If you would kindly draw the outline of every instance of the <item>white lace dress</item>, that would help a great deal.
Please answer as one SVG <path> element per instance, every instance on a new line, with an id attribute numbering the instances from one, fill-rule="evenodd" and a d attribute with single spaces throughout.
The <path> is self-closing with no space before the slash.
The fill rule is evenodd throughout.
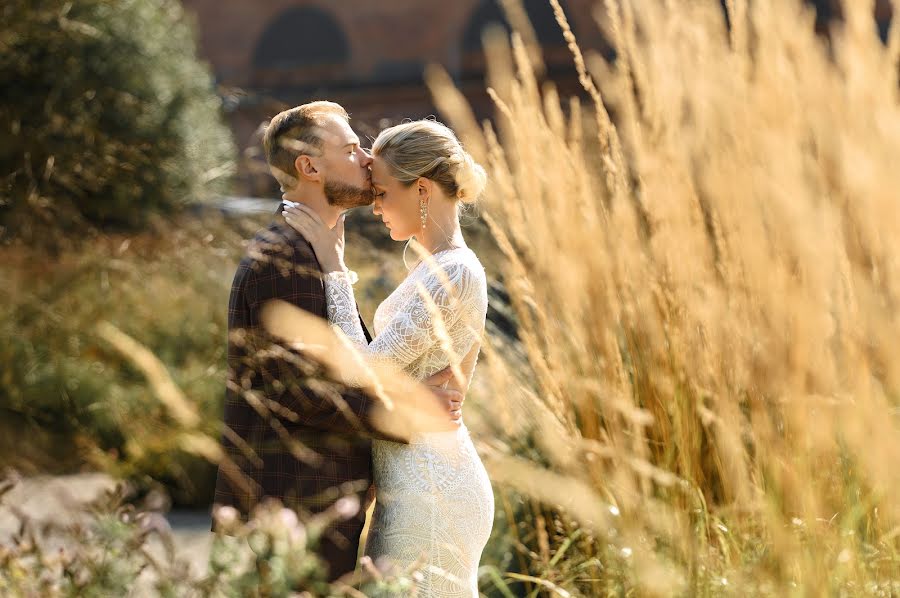
<path id="1" fill-rule="evenodd" d="M 477 573 L 480 557 L 491 531 L 494 510 L 493 495 L 488 476 L 464 425 L 455 431 L 417 435 L 409 445 L 379 440 L 373 442 L 373 472 L 376 489 L 376 504 L 365 553 L 378 562 L 385 558 L 403 569 L 424 556 L 423 578 L 417 583 L 419 597 L 478 597 Z M 450 365 L 447 341 L 459 360 L 468 354 L 483 331 L 487 307 L 487 288 L 484 270 L 474 253 L 464 247 L 436 253 L 433 258 L 437 268 L 426 262 L 418 264 L 394 292 L 378 308 L 375 315 L 375 337 L 368 347 L 358 319 L 352 287 L 345 274 L 329 274 L 324 278 L 329 321 L 341 329 L 370 359 L 388 360 L 416 379 L 423 379 Z M 440 313 L 443 327 L 435 322 L 434 313 Z"/>

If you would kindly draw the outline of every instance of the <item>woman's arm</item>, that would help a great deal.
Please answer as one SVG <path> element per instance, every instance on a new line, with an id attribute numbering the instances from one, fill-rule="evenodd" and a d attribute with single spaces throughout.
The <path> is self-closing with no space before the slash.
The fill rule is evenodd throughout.
<path id="1" fill-rule="evenodd" d="M 446 336 L 447 327 L 457 319 L 459 302 L 455 285 L 442 282 L 443 276 L 430 274 L 417 284 L 417 289 L 397 311 L 379 334 L 374 337 L 371 343 L 367 344 L 356 314 L 356 302 L 348 276 L 344 273 L 333 272 L 324 277 L 327 310 L 329 321 L 343 332 L 360 350 L 363 354 L 376 361 L 385 361 L 396 367 L 405 368 Z M 459 278 L 461 271 L 447 272 L 449 281 Z M 451 270 L 463 267 L 455 264 L 450 266 Z"/>

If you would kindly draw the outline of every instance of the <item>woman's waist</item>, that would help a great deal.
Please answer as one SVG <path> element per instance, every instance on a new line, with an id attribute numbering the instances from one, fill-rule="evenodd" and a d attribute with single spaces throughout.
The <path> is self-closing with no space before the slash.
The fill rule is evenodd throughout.
<path id="1" fill-rule="evenodd" d="M 433 448 L 438 448 L 445 447 L 450 448 L 458 446 L 463 443 L 471 443 L 471 438 L 468 430 L 464 423 L 460 421 L 455 429 L 443 431 L 423 432 L 417 432 L 413 433 L 408 443 L 401 443 L 384 440 L 373 440 L 373 448 L 378 447 L 384 449 L 399 451 L 406 450 L 415 450 L 416 447 L 425 446 Z"/>

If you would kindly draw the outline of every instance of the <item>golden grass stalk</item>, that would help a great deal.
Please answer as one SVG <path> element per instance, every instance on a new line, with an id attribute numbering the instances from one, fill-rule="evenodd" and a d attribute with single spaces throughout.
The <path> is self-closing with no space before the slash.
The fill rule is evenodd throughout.
<path id="1" fill-rule="evenodd" d="M 527 572 L 567 589 L 590 593 L 636 587 L 642 594 L 705 593 L 733 586 L 776 595 L 795 587 L 812 596 L 867 587 L 897 592 L 900 468 L 900 310 L 900 104 L 898 100 L 898 26 L 885 46 L 876 37 L 869 3 L 846 3 L 846 23 L 833 29 L 829 45 L 814 33 L 812 10 L 798 2 L 728 0 L 731 29 L 726 29 L 720 2 L 641 3 L 607 0 L 601 15 L 619 52 L 615 65 L 581 53 L 558 2 L 552 0 L 589 103 L 572 98 L 564 112 L 555 89 L 536 80 L 523 43 L 514 35 L 509 46 L 495 43 L 487 53 L 506 57 L 490 62 L 497 121 L 474 132 L 471 117 L 456 99 L 441 106 L 450 123 L 461 122 L 468 146 L 485 149 L 490 181 L 484 215 L 504 257 L 501 273 L 516 313 L 525 363 L 489 368 L 491 394 L 514 394 L 527 411 L 497 419 L 530 418 L 530 432 L 484 441 L 485 454 L 502 488 L 534 497 L 530 550 L 542 554 L 541 529 L 551 530 L 550 554 L 568 542 L 566 560 Z M 622 514 L 615 522 L 594 522 L 590 540 L 571 541 L 572 520 L 585 527 L 585 508 L 572 505 L 578 492 L 585 502 L 602 500 Z M 538 469 L 507 476 L 508 453 L 527 455 Z M 455 97 L 445 76 L 429 77 L 434 97 Z M 544 476 L 563 476 L 574 483 L 533 484 Z"/>
<path id="2" fill-rule="evenodd" d="M 165 406 L 174 419 L 183 427 L 192 428 L 198 424 L 199 418 L 196 410 L 183 394 L 181 390 L 171 377 L 165 366 L 152 352 L 109 322 L 102 322 L 97 325 L 96 332 L 123 355 L 128 357 L 144 374 L 156 395 Z"/>
<path id="3" fill-rule="evenodd" d="M 268 303 L 263 309 L 261 320 L 263 325 L 269 332 L 323 365 L 333 380 L 347 386 L 364 388 L 377 399 L 377 409 L 374 416 L 376 424 L 382 431 L 399 438 L 408 439 L 421 432 L 449 429 L 446 412 L 432 396 L 429 390 L 392 365 L 382 360 L 366 359 L 339 330 L 334 329 L 325 321 L 288 303 L 276 300 Z M 336 407 L 343 410 L 349 421 L 353 422 L 356 416 L 330 384 L 309 380 L 309 384 L 335 402 Z"/>

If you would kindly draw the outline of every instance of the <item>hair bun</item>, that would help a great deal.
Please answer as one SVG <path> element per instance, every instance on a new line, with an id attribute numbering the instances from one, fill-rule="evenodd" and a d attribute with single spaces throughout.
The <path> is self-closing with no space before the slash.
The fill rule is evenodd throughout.
<path id="1" fill-rule="evenodd" d="M 484 190 L 487 180 L 487 176 L 483 167 L 475 162 L 469 153 L 461 148 L 458 153 L 450 159 L 456 165 L 454 176 L 457 187 L 456 198 L 465 203 L 473 203 L 480 197 Z"/>

